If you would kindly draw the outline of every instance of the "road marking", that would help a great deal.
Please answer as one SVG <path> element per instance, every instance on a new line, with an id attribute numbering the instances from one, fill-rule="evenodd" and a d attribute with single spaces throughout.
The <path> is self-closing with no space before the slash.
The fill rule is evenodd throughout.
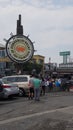
<path id="1" fill-rule="evenodd" d="M 21 116 L 8 119 L 0 121 L 0 125 L 1 125 L 13 122 L 18 121 L 20 120 L 29 118 L 37 116 L 41 116 L 42 115 L 51 113 L 59 111 L 57 112 L 61 111 L 66 110 L 73 108 L 73 106 L 68 106 L 70 107 L 60 108 L 52 110 L 50 110 L 42 112 L 32 114 L 28 115 Z"/>

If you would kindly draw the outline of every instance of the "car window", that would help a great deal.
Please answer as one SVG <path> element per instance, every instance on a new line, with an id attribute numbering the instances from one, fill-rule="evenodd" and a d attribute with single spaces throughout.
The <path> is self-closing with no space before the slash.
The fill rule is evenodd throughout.
<path id="1" fill-rule="evenodd" d="M 8 78 L 3 78 L 3 82 L 5 83 L 18 82 L 27 82 L 28 80 L 28 78 L 26 77 L 6 77 Z"/>
<path id="2" fill-rule="evenodd" d="M 28 78 L 26 77 L 16 77 L 15 80 L 17 82 L 24 82 L 28 81 Z"/>

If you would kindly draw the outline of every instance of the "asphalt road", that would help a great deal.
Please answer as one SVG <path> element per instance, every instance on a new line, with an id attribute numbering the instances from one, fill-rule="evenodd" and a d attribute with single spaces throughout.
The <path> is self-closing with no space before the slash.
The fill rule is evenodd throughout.
<path id="1" fill-rule="evenodd" d="M 47 93 L 45 96 L 41 96 L 39 102 L 35 102 L 34 100 L 28 100 L 28 98 L 26 97 L 20 98 L 22 97 L 18 97 L 11 100 L 1 100 L 0 103 L 0 130 L 41 130 L 73 130 L 73 92 L 55 92 L 51 93 Z"/>

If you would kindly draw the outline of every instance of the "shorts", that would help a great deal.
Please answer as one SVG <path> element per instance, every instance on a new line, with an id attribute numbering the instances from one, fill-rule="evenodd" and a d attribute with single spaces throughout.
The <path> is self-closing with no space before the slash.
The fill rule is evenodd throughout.
<path id="1" fill-rule="evenodd" d="M 30 93 L 34 93 L 34 88 L 30 88 Z"/>

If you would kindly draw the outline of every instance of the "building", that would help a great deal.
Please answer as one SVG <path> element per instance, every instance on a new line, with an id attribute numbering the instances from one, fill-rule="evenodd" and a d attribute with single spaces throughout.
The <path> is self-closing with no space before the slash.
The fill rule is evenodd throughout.
<path id="1" fill-rule="evenodd" d="M 56 74 L 57 67 L 57 63 L 45 63 L 44 66 L 44 74 L 47 76 L 53 76 L 51 75 Z"/>
<path id="2" fill-rule="evenodd" d="M 11 61 L 7 56 L 5 46 L 4 47 L 1 43 L 0 46 L 0 74 L 3 75 L 7 74 L 8 72 L 9 75 L 14 72 L 16 72 L 14 64 L 15 63 Z M 33 55 L 33 58 L 30 60 L 34 63 L 41 64 L 43 65 L 42 72 L 44 68 L 44 61 L 45 57 L 40 55 Z"/>
<path id="3" fill-rule="evenodd" d="M 41 55 L 34 55 L 33 58 L 33 62 L 37 63 L 38 64 L 43 64 L 44 66 L 44 61 L 45 57 Z"/>
<path id="4" fill-rule="evenodd" d="M 0 45 L 0 75 L 4 75 L 5 73 L 6 65 L 7 60 L 8 61 L 6 54 L 5 46 L 1 44 Z"/>
<path id="5" fill-rule="evenodd" d="M 72 77 L 73 73 L 73 62 L 68 62 L 70 63 L 64 63 L 66 64 L 62 63 L 58 65 L 60 66 L 57 68 L 57 73 L 60 75 L 71 75 Z"/>

